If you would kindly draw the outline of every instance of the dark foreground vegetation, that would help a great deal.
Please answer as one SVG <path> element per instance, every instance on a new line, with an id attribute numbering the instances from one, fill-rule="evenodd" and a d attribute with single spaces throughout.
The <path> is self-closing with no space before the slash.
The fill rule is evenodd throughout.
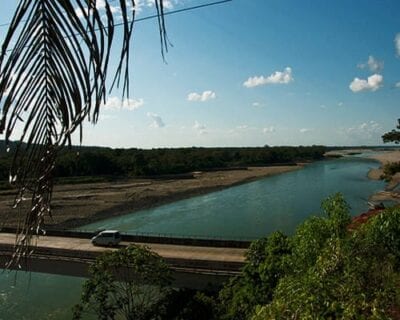
<path id="1" fill-rule="evenodd" d="M 194 171 L 249 166 L 264 166 L 282 164 L 293 164 L 297 162 L 318 160 L 323 158 L 326 148 L 322 146 L 312 146 L 306 147 L 301 146 L 297 147 L 269 147 L 247 148 L 195 148 L 155 149 L 148 150 L 138 149 L 117 149 L 94 147 L 75 147 L 61 152 L 56 162 L 55 176 L 63 178 L 67 177 L 120 176 L 151 176 L 186 173 Z M 0 146 L 3 152 L 0 153 L 0 180 L 8 180 L 8 174 L 12 158 L 13 150 L 8 153 L 4 152 L 5 146 Z M 11 150 L 16 147 L 11 146 Z"/>
<path id="2" fill-rule="evenodd" d="M 142 248 L 134 248 L 102 256 L 92 269 L 92 278 L 86 282 L 82 301 L 76 308 L 75 316 L 79 318 L 84 312 L 93 311 L 99 319 L 114 319 L 117 313 L 125 319 L 166 319 L 239 320 L 250 319 L 254 320 L 269 319 L 398 319 L 400 312 L 400 208 L 387 209 L 354 230 L 349 231 L 348 226 L 351 220 L 348 205 L 339 193 L 323 201 L 321 214 L 308 219 L 298 227 L 294 235 L 290 237 L 278 232 L 252 243 L 247 254 L 247 260 L 240 276 L 232 279 L 217 293 L 186 291 L 178 291 L 167 288 L 169 274 L 167 268 L 160 258 Z M 127 282 L 115 286 L 115 266 L 122 266 L 128 262 L 127 257 L 143 266 L 134 270 L 139 276 L 140 282 Z M 145 294 L 149 288 L 159 293 L 146 298 Z M 131 310 L 119 310 L 127 306 L 126 302 L 130 302 Z"/>

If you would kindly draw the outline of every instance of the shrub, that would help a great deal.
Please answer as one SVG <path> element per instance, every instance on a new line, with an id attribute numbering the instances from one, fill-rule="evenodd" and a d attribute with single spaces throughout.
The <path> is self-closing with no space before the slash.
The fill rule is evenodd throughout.
<path id="1" fill-rule="evenodd" d="M 400 260 L 400 209 L 388 209 L 351 234 L 346 228 L 350 221 L 349 207 L 340 194 L 335 194 L 322 203 L 323 215 L 309 218 L 298 227 L 294 235 L 290 239 L 279 233 L 253 243 L 250 249 L 242 276 L 235 279 L 223 289 L 220 295 L 222 302 L 222 319 L 251 319 L 255 320 L 276 319 L 390 319 L 392 314 L 400 310 L 399 272 Z"/>
<path id="2" fill-rule="evenodd" d="M 384 165 L 383 170 L 384 173 L 383 178 L 386 180 L 390 180 L 392 176 L 399 172 L 400 172 L 400 162 L 392 162 Z"/>

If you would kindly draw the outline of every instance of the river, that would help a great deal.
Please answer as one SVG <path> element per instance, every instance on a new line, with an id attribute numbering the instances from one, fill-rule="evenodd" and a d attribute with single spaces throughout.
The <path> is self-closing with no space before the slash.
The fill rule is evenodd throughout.
<path id="1" fill-rule="evenodd" d="M 304 169 L 270 177 L 217 192 L 191 198 L 155 208 L 87 225 L 82 229 L 91 230 L 111 228 L 130 233 L 143 233 L 237 239 L 252 239 L 267 235 L 275 230 L 280 230 L 289 234 L 293 233 L 296 226 L 311 214 L 319 214 L 321 200 L 334 193 L 341 192 L 350 205 L 352 215 L 358 214 L 367 210 L 366 198 L 385 187 L 383 181 L 372 181 L 367 178 L 368 171 L 379 166 L 376 161 L 354 157 L 316 162 L 308 165 Z M 80 289 L 83 279 L 34 273 L 30 274 L 22 273 L 18 274 L 16 284 L 14 282 L 14 273 L 6 272 L 0 275 L 0 319 L 71 319 L 71 306 L 79 301 Z"/>
<path id="2" fill-rule="evenodd" d="M 297 225 L 310 215 L 319 213 L 321 201 L 325 198 L 337 192 L 341 192 L 350 205 L 352 214 L 358 214 L 367 210 L 367 198 L 377 191 L 383 189 L 384 185 L 383 181 L 371 181 L 367 176 L 368 171 L 379 166 L 375 161 L 361 158 L 349 157 L 349 158 L 321 161 L 306 165 L 304 169 L 270 177 L 217 192 L 199 196 L 128 215 L 105 220 L 88 225 L 82 228 L 87 230 L 106 229 L 116 229 L 129 233 L 137 233 L 162 234 L 180 236 L 193 236 L 213 238 L 244 239 L 255 239 L 266 235 L 276 230 L 280 230 L 288 234 L 292 234 Z"/>

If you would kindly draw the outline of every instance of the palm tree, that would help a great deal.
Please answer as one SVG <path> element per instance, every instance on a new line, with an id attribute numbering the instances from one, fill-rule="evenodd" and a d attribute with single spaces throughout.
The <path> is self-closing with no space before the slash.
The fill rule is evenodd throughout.
<path id="1" fill-rule="evenodd" d="M 129 96 L 129 51 L 136 11 L 135 0 L 20 0 L 1 48 L 0 57 L 0 106 L 2 106 L 2 117 L 0 121 L 0 132 L 8 145 L 18 130 L 22 130 L 14 155 L 10 175 L 10 182 L 15 185 L 18 191 L 14 207 L 19 208 L 24 198 L 31 199 L 29 210 L 23 213 L 17 239 L 17 248 L 16 255 L 20 256 L 26 254 L 33 235 L 39 234 L 45 218 L 51 215 L 51 201 L 55 160 L 60 149 L 67 145 L 71 145 L 71 135 L 78 130 L 82 142 L 82 122 L 86 119 L 94 123 L 98 120 L 100 105 L 105 101 L 107 93 L 115 86 L 123 85 L 123 96 Z M 163 4 L 163 0 L 154 0 L 160 31 L 162 51 L 166 46 L 166 39 Z M 111 79 L 107 79 L 110 72 L 108 66 L 111 52 L 117 44 L 119 52 L 119 63 Z M 121 26 L 123 39 L 120 43 L 113 42 L 117 26 Z M 116 21 L 114 1 L 119 3 L 118 17 L 122 22 Z"/>

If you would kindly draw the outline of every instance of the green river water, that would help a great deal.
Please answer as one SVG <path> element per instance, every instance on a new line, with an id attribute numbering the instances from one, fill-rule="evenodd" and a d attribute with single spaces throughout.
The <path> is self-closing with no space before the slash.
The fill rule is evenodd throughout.
<path id="1" fill-rule="evenodd" d="M 268 234 L 275 230 L 280 230 L 289 234 L 309 215 L 319 213 L 321 200 L 336 192 L 342 192 L 350 205 L 353 215 L 366 211 L 367 207 L 366 199 L 372 194 L 384 188 L 384 182 L 368 180 L 367 174 L 370 169 L 378 167 L 379 163 L 366 159 L 354 157 L 317 162 L 307 165 L 304 169 L 267 178 L 205 195 L 195 197 L 133 214 L 107 220 L 86 226 L 81 229 L 92 230 L 104 228 L 118 229 L 128 233 L 144 233 L 236 239 L 254 239 Z M 71 319 L 71 306 L 79 301 L 82 279 L 78 278 L 32 273 L 18 273 L 15 283 L 14 273 L 5 272 L 0 275 L 0 319 Z"/>

